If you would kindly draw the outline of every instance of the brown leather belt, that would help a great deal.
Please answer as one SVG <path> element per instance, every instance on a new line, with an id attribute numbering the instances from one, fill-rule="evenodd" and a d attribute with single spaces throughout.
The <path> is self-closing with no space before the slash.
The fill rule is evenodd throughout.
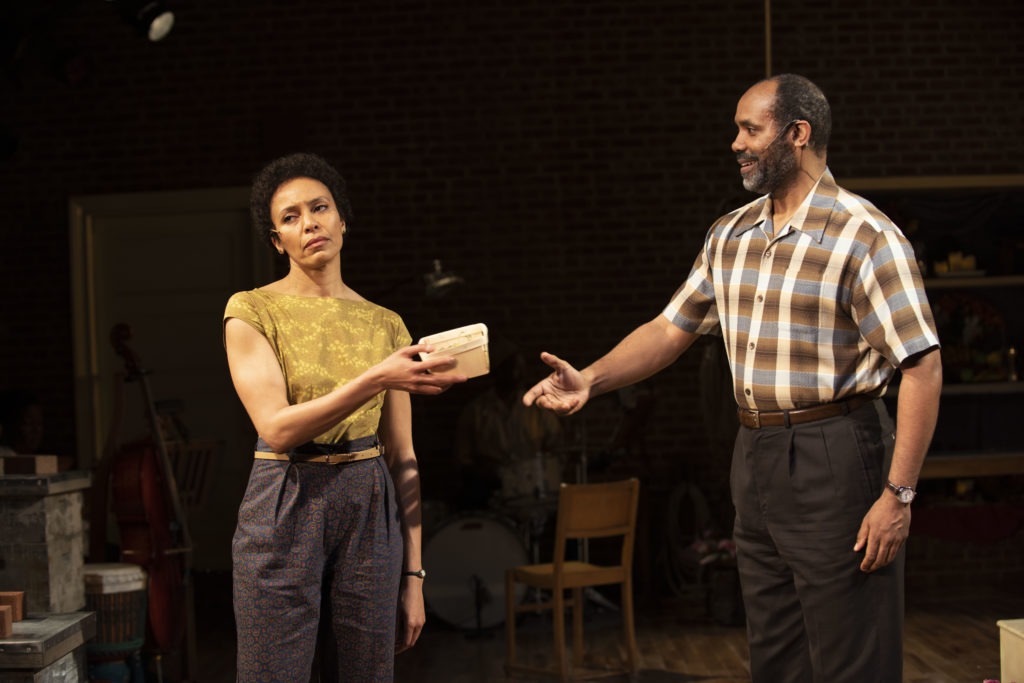
<path id="1" fill-rule="evenodd" d="M 739 421 L 743 426 L 754 429 L 765 427 L 788 427 L 799 424 L 803 424 L 847 414 L 868 403 L 873 398 L 862 396 L 857 396 L 837 402 L 818 405 L 808 408 L 784 410 L 761 411 L 738 408 Z"/>
<path id="2" fill-rule="evenodd" d="M 375 446 L 369 449 L 348 453 L 325 454 L 321 455 L 287 454 L 259 451 L 254 451 L 254 457 L 258 459 L 299 462 L 303 463 L 342 464 L 376 457 L 380 455 L 380 448 Z"/>

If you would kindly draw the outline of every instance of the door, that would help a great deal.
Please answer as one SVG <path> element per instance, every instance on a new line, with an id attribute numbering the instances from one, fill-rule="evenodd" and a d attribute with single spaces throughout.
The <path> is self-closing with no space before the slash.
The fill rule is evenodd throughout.
<path id="1" fill-rule="evenodd" d="M 272 250 L 258 242 L 249 222 L 247 190 L 233 189 L 76 197 L 71 200 L 72 288 L 74 306 L 75 390 L 78 467 L 91 469 L 103 455 L 111 423 L 117 377 L 125 366 L 110 342 L 111 327 L 121 322 L 131 326 L 130 348 L 139 356 L 153 399 L 180 405 L 178 416 L 190 439 L 216 444 L 205 473 L 208 493 L 200 506 L 186 506 L 194 543 L 193 565 L 199 569 L 229 569 L 231 540 L 238 504 L 247 479 L 255 433 L 230 383 L 222 340 L 221 316 L 229 295 L 269 281 L 272 267 Z M 149 433 L 144 395 L 138 381 L 123 385 L 123 414 L 117 436 L 121 442 Z"/>

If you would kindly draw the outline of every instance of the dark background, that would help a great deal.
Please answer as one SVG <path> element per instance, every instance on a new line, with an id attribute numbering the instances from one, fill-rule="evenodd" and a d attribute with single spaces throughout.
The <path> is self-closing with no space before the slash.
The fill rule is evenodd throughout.
<path id="1" fill-rule="evenodd" d="M 365 295 L 402 313 L 414 337 L 481 320 L 532 358 L 543 348 L 583 366 L 633 328 L 657 314 L 688 271 L 707 226 L 723 211 L 746 200 L 730 148 L 736 100 L 766 70 L 763 3 L 706 0 L 326 1 L 179 0 L 171 4 L 178 22 L 166 40 L 153 44 L 135 35 L 103 0 L 23 2 L 2 9 L 4 64 L 0 113 L 0 232 L 0 386 L 30 386 L 44 401 L 47 451 L 73 455 L 75 441 L 68 214 L 69 196 L 244 186 L 265 161 L 296 149 L 320 152 L 347 177 L 356 220 L 343 257 L 346 280 Z M 1024 156 L 1024 11 L 1019 0 L 997 0 L 969 6 L 959 0 L 866 0 L 859 2 L 776 0 L 771 7 L 773 73 L 800 72 L 819 84 L 831 100 L 835 125 L 828 163 L 839 180 L 854 177 L 1020 173 Z M 716 501 L 725 497 L 729 434 L 714 421 L 718 402 L 701 397 L 720 388 L 701 346 L 644 386 L 655 398 L 630 465 L 663 487 L 688 477 L 704 481 Z M 476 389 L 467 385 L 436 399 L 414 399 L 416 439 L 429 495 L 445 485 L 456 415 Z M 615 395 L 596 400 L 575 422 L 595 453 L 607 448 L 624 413 Z M 435 257 L 469 284 L 444 299 L 427 300 L 419 288 L 400 284 L 426 271 Z M 531 363 L 532 380 L 545 374 L 539 361 Z"/>

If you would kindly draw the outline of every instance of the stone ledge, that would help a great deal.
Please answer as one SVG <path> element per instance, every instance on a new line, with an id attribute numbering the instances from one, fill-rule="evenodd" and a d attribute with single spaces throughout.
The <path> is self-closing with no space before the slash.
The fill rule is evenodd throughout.
<path id="1" fill-rule="evenodd" d="M 0 498 L 7 497 L 40 497 L 77 491 L 90 488 L 92 476 L 88 470 L 72 470 L 67 472 L 45 475 L 6 475 L 0 476 Z"/>
<path id="2" fill-rule="evenodd" d="M 62 657 L 95 636 L 96 616 L 94 612 L 73 612 L 69 613 L 30 614 L 22 621 L 14 624 L 13 635 L 9 638 L 0 640 L 0 669 L 40 669 Z"/>

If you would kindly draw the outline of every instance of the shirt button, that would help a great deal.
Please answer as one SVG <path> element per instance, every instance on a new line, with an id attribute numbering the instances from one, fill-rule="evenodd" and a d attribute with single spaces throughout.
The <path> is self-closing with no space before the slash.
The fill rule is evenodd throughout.
<path id="1" fill-rule="evenodd" d="M 744 390 L 745 395 L 750 396 L 752 395 L 752 392 L 750 388 Z"/>
<path id="2" fill-rule="evenodd" d="M 748 347 L 751 351 L 752 350 L 755 348 L 755 343 L 751 342 Z"/>
<path id="3" fill-rule="evenodd" d="M 766 259 L 770 258 L 772 254 L 772 252 L 770 249 L 766 251 L 764 256 L 765 256 Z"/>
<path id="4" fill-rule="evenodd" d="M 763 295 L 758 295 L 756 298 L 756 299 L 758 303 L 762 303 L 764 300 L 764 299 Z"/>

